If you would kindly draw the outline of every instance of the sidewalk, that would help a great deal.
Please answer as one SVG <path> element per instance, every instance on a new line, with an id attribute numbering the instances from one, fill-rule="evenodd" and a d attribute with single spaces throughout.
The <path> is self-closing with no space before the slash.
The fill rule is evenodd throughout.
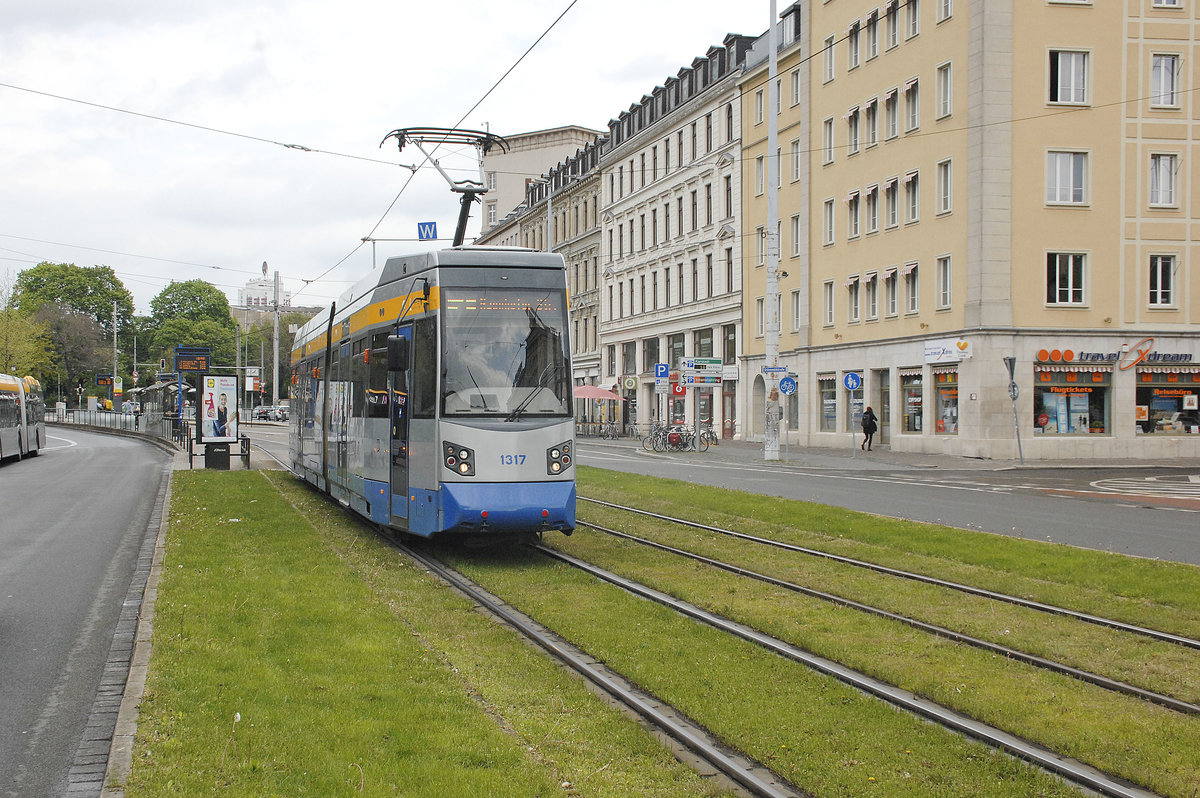
<path id="1" fill-rule="evenodd" d="M 1200 470 L 1200 458 L 1175 459 L 1170 461 L 1073 459 L 1069 460 L 1026 460 L 1023 466 L 1019 460 L 982 459 L 958 456 L 894 451 L 890 445 L 876 443 L 870 453 L 857 448 L 863 437 L 856 434 L 853 449 L 847 433 L 845 448 L 786 446 L 781 441 L 778 461 L 765 461 L 763 443 L 725 440 L 703 452 L 648 452 L 642 446 L 640 439 L 626 438 L 622 439 L 578 438 L 577 444 L 586 448 L 612 448 L 651 458 L 697 458 L 716 463 L 759 464 L 770 463 L 783 468 L 856 470 L 862 471 L 936 469 L 960 471 L 995 471 L 1021 469 L 1085 469 L 1110 468 L 1127 470 L 1132 469 L 1167 468 Z"/>

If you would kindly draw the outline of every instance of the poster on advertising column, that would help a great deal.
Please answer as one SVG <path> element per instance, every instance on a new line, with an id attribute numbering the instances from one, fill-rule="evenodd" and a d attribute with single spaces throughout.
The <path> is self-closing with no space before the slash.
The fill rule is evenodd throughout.
<path id="1" fill-rule="evenodd" d="M 238 380 L 236 376 L 204 374 L 201 380 L 202 389 L 197 411 L 200 443 L 238 442 Z"/>

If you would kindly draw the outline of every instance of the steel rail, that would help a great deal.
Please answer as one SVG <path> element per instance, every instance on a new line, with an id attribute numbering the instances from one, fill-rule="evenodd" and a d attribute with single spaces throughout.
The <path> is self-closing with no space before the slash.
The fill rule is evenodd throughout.
<path id="1" fill-rule="evenodd" d="M 631 710 L 654 728 L 666 735 L 751 795 L 763 798 L 805 798 L 808 794 L 794 787 L 760 763 L 723 745 L 705 730 L 659 699 L 634 687 L 618 674 L 454 570 L 427 554 L 400 543 L 385 535 L 391 544 L 502 621 L 515 629 L 612 698 Z"/>
<path id="2" fill-rule="evenodd" d="M 548 556 L 573 566 L 635 595 L 652 600 L 693 619 L 729 633 L 827 675 L 915 714 L 1032 763 L 1079 786 L 1086 787 L 1111 798 L 1158 798 L 1156 794 L 1083 763 L 981 722 L 881 680 L 872 677 L 661 592 L 538 543 L 534 548 Z"/>
<path id="3" fill-rule="evenodd" d="M 737 575 L 743 576 L 808 596 L 902 623 L 922 631 L 1000 655 L 1010 659 L 1072 677 L 1108 690 L 1125 694 L 1186 714 L 1200 714 L 1200 706 L 1180 699 L 1012 648 L 830 593 L 794 583 L 726 562 L 588 522 L 577 523 L 619 538 L 688 558 Z"/>
<path id="4" fill-rule="evenodd" d="M 709 525 L 588 497 L 578 496 L 579 500 L 720 534 L 785 550 L 828 559 L 840 563 L 958 591 L 1118 630 L 1147 637 L 1187 648 L 1200 650 L 1200 640 L 1031 600 L 870 562 Z"/>

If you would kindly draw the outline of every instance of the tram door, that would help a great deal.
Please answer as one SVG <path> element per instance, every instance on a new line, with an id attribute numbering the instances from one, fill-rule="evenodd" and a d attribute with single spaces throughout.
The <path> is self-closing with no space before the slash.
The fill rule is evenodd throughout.
<path id="1" fill-rule="evenodd" d="M 403 369 L 389 370 L 389 379 L 391 428 L 390 445 L 392 514 L 407 519 L 409 512 L 408 490 L 409 486 L 409 379 L 410 370 L 409 364 L 405 362 Z M 407 362 L 411 349 L 412 326 L 408 325 L 399 329 L 395 337 L 402 339 L 399 345 Z M 389 350 L 393 346 L 393 342 L 389 342 Z"/>

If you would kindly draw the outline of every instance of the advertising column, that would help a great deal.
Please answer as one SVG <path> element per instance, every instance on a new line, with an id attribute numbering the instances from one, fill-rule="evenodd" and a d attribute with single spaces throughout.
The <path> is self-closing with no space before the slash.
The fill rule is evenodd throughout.
<path id="1" fill-rule="evenodd" d="M 238 381 L 236 376 L 204 374 L 201 380 L 202 391 L 199 410 L 201 443 L 229 443 L 238 441 Z"/>

